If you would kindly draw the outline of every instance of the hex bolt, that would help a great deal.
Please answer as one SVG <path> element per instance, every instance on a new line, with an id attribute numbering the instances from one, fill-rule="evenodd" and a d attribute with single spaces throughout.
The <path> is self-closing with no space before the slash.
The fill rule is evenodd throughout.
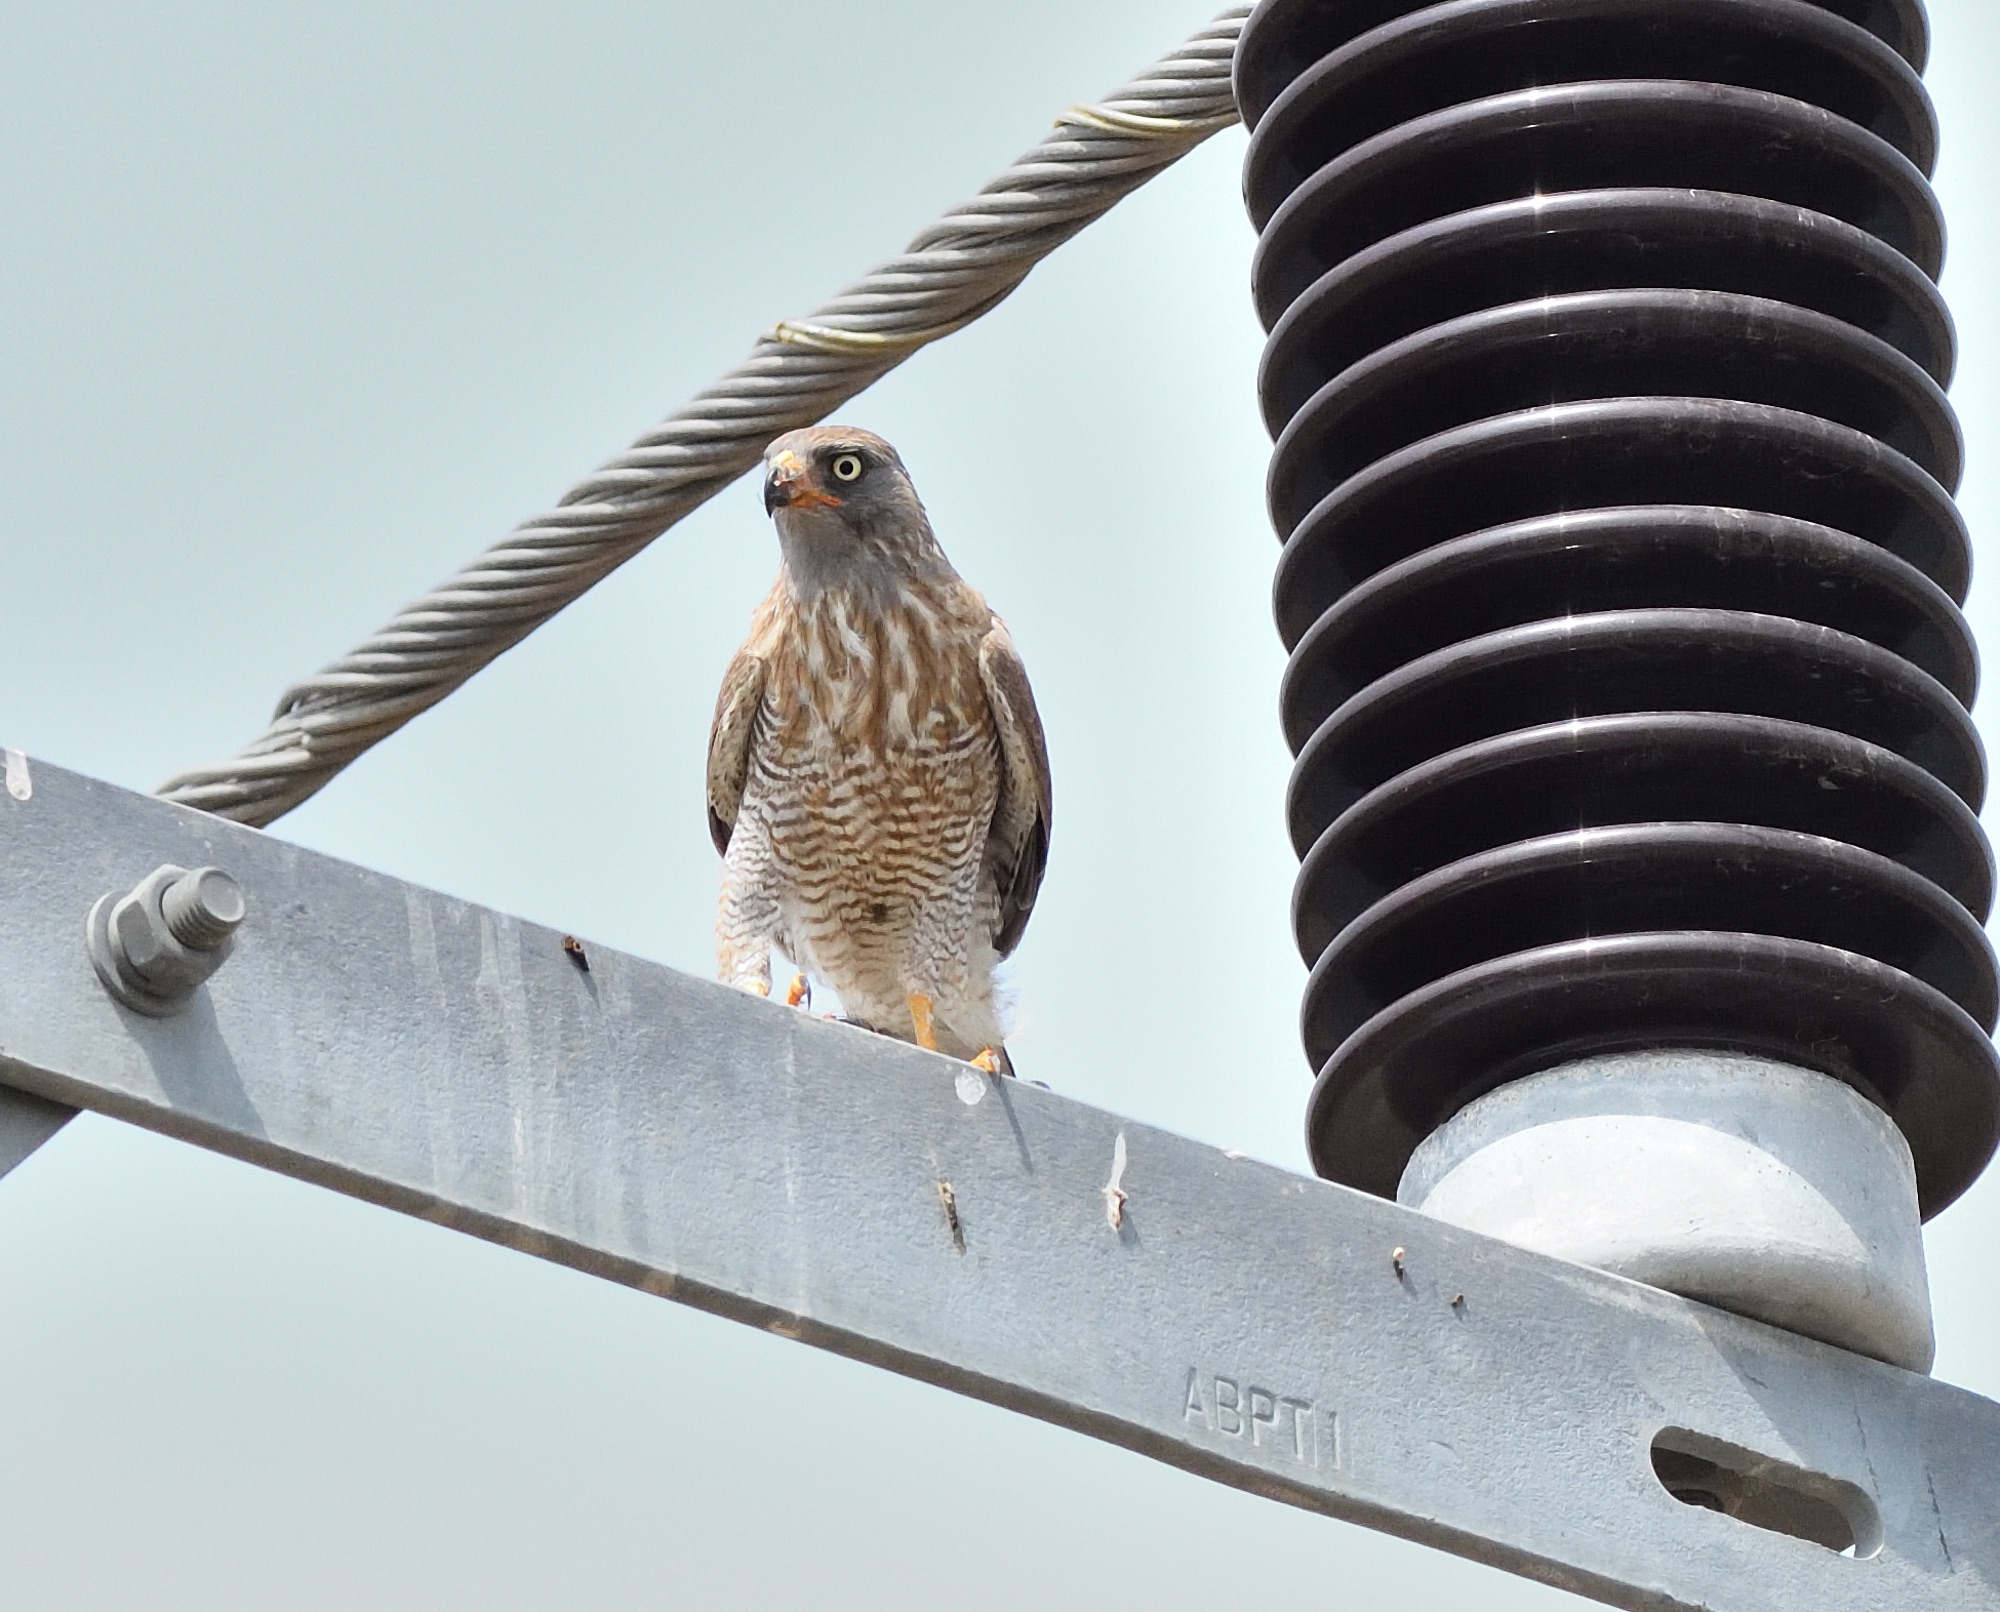
<path id="1" fill-rule="evenodd" d="M 88 949 L 98 977 L 110 994 L 125 1007 L 148 1016 L 164 1017 L 178 1010 L 230 955 L 234 934 L 248 912 L 243 888 L 226 872 L 212 866 L 191 871 L 171 863 L 158 868 L 127 895 L 106 894 L 93 906 L 87 925 Z"/>

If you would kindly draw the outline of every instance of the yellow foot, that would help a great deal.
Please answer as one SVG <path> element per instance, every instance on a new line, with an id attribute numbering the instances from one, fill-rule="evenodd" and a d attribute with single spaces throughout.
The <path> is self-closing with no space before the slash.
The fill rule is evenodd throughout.
<path id="1" fill-rule="evenodd" d="M 911 1016 L 917 1044 L 927 1050 L 938 1050 L 933 1024 L 933 1004 L 930 997 L 922 993 L 907 993 L 906 1000 Z"/>
<path id="2" fill-rule="evenodd" d="M 742 988 L 761 997 L 768 997 L 770 993 L 770 984 L 768 980 L 751 980 L 743 983 Z"/>
<path id="3" fill-rule="evenodd" d="M 795 973 L 786 995 L 786 1005 L 795 1008 L 810 1005 L 811 993 L 810 985 L 803 973 Z"/>
<path id="4" fill-rule="evenodd" d="M 1001 1051 L 996 1048 L 990 1047 L 981 1051 L 971 1062 L 973 1066 L 988 1074 L 997 1076 L 1006 1073 L 1006 1068 Z"/>

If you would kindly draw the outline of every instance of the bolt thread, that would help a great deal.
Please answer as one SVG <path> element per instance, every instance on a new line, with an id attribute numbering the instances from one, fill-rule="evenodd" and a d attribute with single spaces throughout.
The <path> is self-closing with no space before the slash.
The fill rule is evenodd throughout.
<path id="1" fill-rule="evenodd" d="M 184 875 L 167 888 L 162 897 L 162 909 L 169 932 L 180 944 L 196 951 L 212 951 L 221 945 L 242 922 L 246 909 L 242 890 L 235 880 L 220 869 L 204 868 Z"/>

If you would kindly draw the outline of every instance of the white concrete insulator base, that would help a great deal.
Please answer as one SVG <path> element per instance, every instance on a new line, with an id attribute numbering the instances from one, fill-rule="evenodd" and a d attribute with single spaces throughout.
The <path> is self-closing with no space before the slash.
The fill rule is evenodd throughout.
<path id="1" fill-rule="evenodd" d="M 1822 1074 L 1755 1057 L 1703 1051 L 1658 1051 L 1589 1058 L 1505 1085 L 1466 1108 L 1421 1144 L 1402 1176 L 1398 1196 L 1403 1205 L 1534 1250 L 1618 1274 L 1919 1372 L 1929 1371 L 1935 1347 L 1913 1164 L 1907 1144 L 1889 1117 L 1850 1087 Z"/>

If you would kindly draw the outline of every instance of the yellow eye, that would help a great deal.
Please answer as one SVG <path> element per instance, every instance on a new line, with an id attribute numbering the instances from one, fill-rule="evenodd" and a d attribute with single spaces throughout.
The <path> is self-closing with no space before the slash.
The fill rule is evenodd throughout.
<path id="1" fill-rule="evenodd" d="M 838 482 L 851 483 L 857 481 L 863 473 L 864 465 L 860 456 L 852 452 L 843 452 L 833 457 L 830 467 L 833 476 Z"/>

